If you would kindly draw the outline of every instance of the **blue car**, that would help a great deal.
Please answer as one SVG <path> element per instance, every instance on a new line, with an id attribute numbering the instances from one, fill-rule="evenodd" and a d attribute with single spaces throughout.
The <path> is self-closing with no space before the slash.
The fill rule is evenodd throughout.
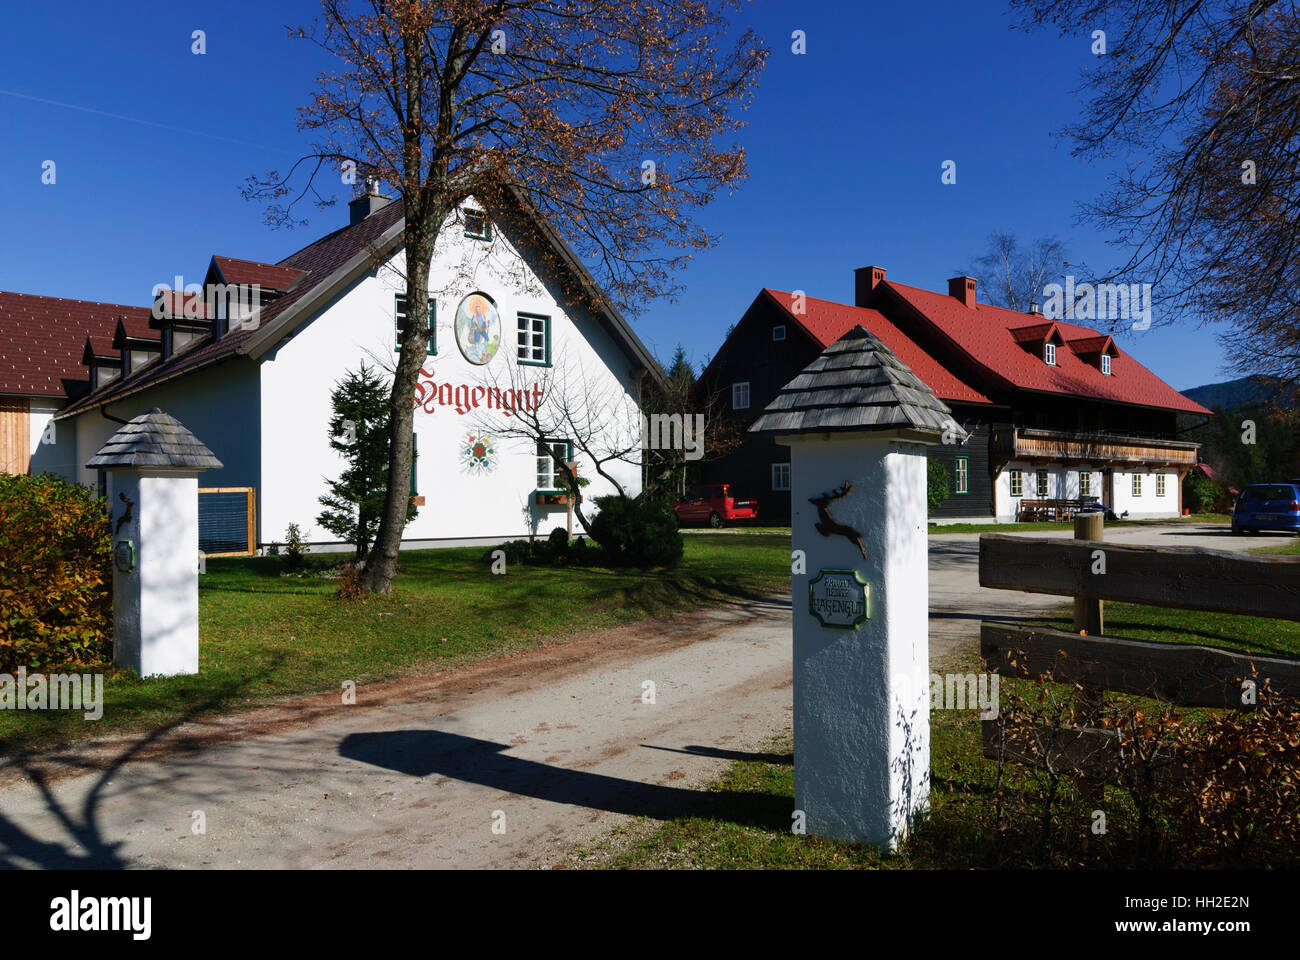
<path id="1" fill-rule="evenodd" d="M 1300 532 L 1300 482 L 1253 484 L 1243 490 L 1234 507 L 1231 524 L 1233 534 L 1267 530 L 1279 530 Z"/>

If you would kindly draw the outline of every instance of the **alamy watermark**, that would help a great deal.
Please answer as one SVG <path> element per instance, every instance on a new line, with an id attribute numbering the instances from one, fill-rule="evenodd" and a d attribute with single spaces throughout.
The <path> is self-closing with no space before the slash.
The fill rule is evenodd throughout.
<path id="1" fill-rule="evenodd" d="M 103 714 L 103 674 L 58 674 L 28 673 L 26 666 L 20 666 L 16 675 L 0 672 L 0 710 L 83 710 L 85 720 L 100 720 Z"/>
<path id="2" fill-rule="evenodd" d="M 687 461 L 695 461 L 704 456 L 704 441 L 705 419 L 703 414 L 676 414 L 654 414 L 641 416 L 641 447 L 646 450 L 683 450 Z"/>
<path id="3" fill-rule="evenodd" d="M 155 284 L 152 290 L 153 302 L 151 313 L 154 319 L 178 318 L 208 320 L 226 320 L 231 331 L 243 329 L 252 331 L 259 329 L 262 292 L 259 284 L 212 284 L 185 283 L 183 276 L 177 275 L 172 286 L 165 283 Z"/>
<path id="4" fill-rule="evenodd" d="M 1152 310 L 1152 284 L 1075 283 L 1074 276 L 1066 276 L 1064 285 L 1052 283 L 1044 287 L 1043 317 L 1052 320 L 1132 320 L 1134 330 L 1150 329 Z"/>
<path id="5" fill-rule="evenodd" d="M 930 677 L 931 709 L 980 710 L 980 719 L 989 720 L 996 719 L 999 714 L 999 674 L 950 674 L 945 676 L 931 673 Z"/>

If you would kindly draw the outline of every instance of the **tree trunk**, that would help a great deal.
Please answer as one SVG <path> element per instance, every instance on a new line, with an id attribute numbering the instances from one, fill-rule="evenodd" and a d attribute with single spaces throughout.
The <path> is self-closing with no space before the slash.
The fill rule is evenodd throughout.
<path id="1" fill-rule="evenodd" d="M 394 376 L 390 404 L 389 432 L 390 454 L 385 499 L 378 529 L 366 563 L 365 588 L 369 593 L 389 594 L 396 571 L 399 549 L 406 524 L 410 498 L 410 480 L 413 457 L 414 398 L 420 370 L 427 355 L 428 281 L 433 243 L 422 223 L 413 226 L 409 217 L 405 228 L 407 326 L 401 339 L 402 348 Z"/>

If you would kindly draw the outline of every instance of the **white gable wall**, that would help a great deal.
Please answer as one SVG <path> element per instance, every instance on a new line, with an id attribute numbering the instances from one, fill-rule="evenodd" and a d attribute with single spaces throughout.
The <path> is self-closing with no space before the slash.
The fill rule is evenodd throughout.
<path id="1" fill-rule="evenodd" d="M 262 358 L 260 419 L 262 478 L 259 523 L 262 543 L 282 541 L 289 522 L 297 522 L 310 542 L 334 541 L 335 537 L 316 523 L 327 478 L 336 478 L 344 468 L 344 460 L 329 447 L 330 395 L 335 383 L 365 360 L 372 367 L 395 364 L 394 294 L 403 291 L 404 256 L 399 252 L 387 266 L 358 280 L 312 320 Z M 550 316 L 552 370 L 517 365 L 517 385 L 531 386 L 558 368 L 566 372 L 580 368 L 598 393 L 615 392 L 625 403 L 637 400 L 631 359 L 595 321 L 568 317 L 500 233 L 488 245 L 463 236 L 459 224 L 449 223 L 440 239 L 430 281 L 431 297 L 436 303 L 437 351 L 422 367 L 436 384 L 503 386 L 511 381 L 506 365 L 515 365 L 517 312 L 522 311 Z M 488 474 L 470 473 L 459 456 L 469 436 L 478 432 L 475 412 L 458 413 L 454 405 L 415 409 L 417 445 L 417 491 L 426 501 L 403 535 L 409 540 L 524 537 L 530 532 L 542 535 L 566 524 L 566 508 L 536 506 L 536 447 L 524 439 L 497 441 L 498 463 Z M 455 312 L 463 297 L 478 290 L 494 299 L 501 323 L 501 344 L 494 358 L 482 367 L 468 362 L 455 343 Z M 614 491 L 579 453 L 579 474 L 593 478 L 584 492 L 588 514 L 594 511 L 593 497 Z M 640 491 L 639 468 L 622 462 L 607 466 L 630 495 Z M 498 424 L 510 421 L 506 412 L 480 407 L 477 415 Z"/>

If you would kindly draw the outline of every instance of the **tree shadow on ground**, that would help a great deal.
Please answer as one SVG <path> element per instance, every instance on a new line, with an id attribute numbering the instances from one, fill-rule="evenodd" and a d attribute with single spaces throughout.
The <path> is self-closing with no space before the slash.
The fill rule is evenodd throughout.
<path id="1" fill-rule="evenodd" d="M 100 772 L 79 804 L 60 801 L 54 789 L 56 774 L 70 768 L 84 768 L 90 765 L 78 756 L 51 756 L 48 752 L 35 749 L 22 750 L 3 764 L 4 771 L 17 770 L 40 794 L 48 812 L 63 829 L 65 836 L 51 838 L 38 836 L 20 823 L 11 813 L 0 810 L 0 869 L 25 869 L 34 866 L 45 869 L 124 869 L 134 865 L 119 854 L 123 841 L 113 841 L 105 836 L 99 824 L 99 812 L 107 788 L 127 766 L 178 728 L 224 707 L 233 690 L 226 688 L 190 705 L 180 717 L 131 740 L 126 747 L 108 761 L 93 764 Z M 247 687 L 273 673 L 276 668 L 274 664 L 265 671 L 242 681 L 238 686 Z"/>
<path id="2" fill-rule="evenodd" d="M 339 751 L 341 756 L 415 777 L 442 776 L 540 800 L 627 815 L 665 820 L 686 817 L 708 818 L 772 829 L 785 829 L 790 821 L 792 801 L 784 796 L 726 791 L 710 791 L 658 785 L 554 766 L 502 754 L 507 745 L 436 730 L 403 730 L 399 731 L 351 734 L 343 739 Z"/>

